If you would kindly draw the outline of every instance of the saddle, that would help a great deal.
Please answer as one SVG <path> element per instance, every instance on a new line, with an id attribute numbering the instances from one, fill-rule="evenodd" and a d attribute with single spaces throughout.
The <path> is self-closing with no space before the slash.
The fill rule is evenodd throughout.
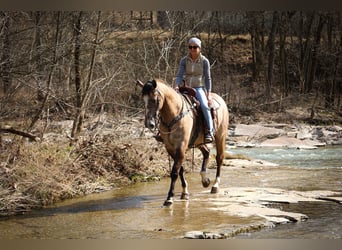
<path id="1" fill-rule="evenodd" d="M 196 97 L 196 89 L 186 86 L 182 86 L 180 87 L 179 88 L 179 92 L 189 98 L 189 100 L 194 107 L 195 107 L 197 112 L 199 113 L 203 113 L 202 112 L 200 108 L 200 103 L 198 99 Z M 212 118 L 214 122 L 214 126 L 216 125 L 215 122 L 217 119 L 217 110 L 219 107 L 219 105 L 214 105 L 218 103 L 216 103 L 213 99 L 214 103 L 215 104 L 210 108 L 211 112 Z"/>
<path id="2" fill-rule="evenodd" d="M 195 109 L 198 113 L 200 110 L 200 103 L 198 99 L 196 97 L 196 90 L 193 88 L 185 86 L 181 86 L 180 88 L 179 86 L 179 91 L 187 100 L 194 108 L 195 106 Z"/>

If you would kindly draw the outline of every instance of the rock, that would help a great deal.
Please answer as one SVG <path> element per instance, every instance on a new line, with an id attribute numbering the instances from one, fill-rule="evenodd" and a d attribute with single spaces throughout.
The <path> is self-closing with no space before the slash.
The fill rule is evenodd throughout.
<path id="1" fill-rule="evenodd" d="M 321 197 L 327 197 L 340 194 L 337 192 L 320 190 L 312 191 L 295 191 L 272 188 L 242 187 L 231 187 L 229 188 L 221 189 L 219 197 L 211 198 L 210 201 L 213 205 L 211 209 L 216 210 L 223 211 L 231 215 L 235 215 L 244 217 L 257 216 L 264 218 L 273 223 L 278 223 L 299 222 L 304 221 L 309 218 L 305 214 L 289 212 L 286 212 L 279 209 L 266 206 L 269 204 L 283 204 L 296 203 L 300 201 L 310 201 L 325 200 Z"/>
<path id="2" fill-rule="evenodd" d="M 292 138 L 296 138 L 297 134 L 297 132 L 289 131 L 291 132 L 287 132 L 286 135 L 288 137 Z"/>
<path id="3" fill-rule="evenodd" d="M 258 138 L 263 137 L 274 138 L 278 136 L 284 132 L 282 131 L 284 130 L 275 128 L 267 127 L 260 125 L 251 125 L 241 124 L 237 124 L 234 131 L 232 135 L 235 136 L 247 136 L 251 139 L 252 138 Z"/>
<path id="4" fill-rule="evenodd" d="M 309 128 L 307 127 L 303 127 L 305 128 L 301 128 L 297 133 L 296 138 L 300 140 L 308 139 L 312 139 L 312 134 Z"/>
<path id="5" fill-rule="evenodd" d="M 224 159 L 223 164 L 225 166 L 244 167 L 242 168 L 255 167 L 275 167 L 280 165 L 278 164 L 262 160 L 252 159 L 249 160 L 245 159 L 231 159 L 227 158 L 229 159 Z"/>
<path id="6" fill-rule="evenodd" d="M 262 219 L 258 221 L 254 221 L 254 223 L 236 228 L 232 228 L 223 232 L 192 231 L 186 232 L 184 238 L 191 239 L 213 239 L 228 238 L 241 233 L 251 232 L 266 227 L 273 227 L 278 224 L 291 223 L 299 223 L 307 220 L 308 216 L 302 213 L 282 211 L 282 205 L 285 204 L 296 203 L 304 201 L 329 201 L 340 202 L 342 198 L 338 195 L 342 193 L 325 190 L 303 191 L 295 191 L 276 188 L 244 187 L 231 187 L 227 188 L 221 188 L 217 195 L 208 197 L 203 194 L 209 204 L 212 204 L 207 209 L 216 211 L 220 211 L 228 215 L 226 217 L 232 216 L 245 217 L 247 218 L 258 217 Z"/>
<path id="7" fill-rule="evenodd" d="M 210 232 L 194 231 L 190 231 L 185 234 L 184 238 L 189 239 L 219 239 L 224 238 L 224 234 L 214 233 Z"/>
<path id="8" fill-rule="evenodd" d="M 296 138 L 291 138 L 284 136 L 273 139 L 269 139 L 264 141 L 257 145 L 257 146 L 262 147 L 285 147 L 289 148 L 308 149 L 314 149 L 318 147 L 319 146 L 323 146 L 326 144 L 315 140 L 306 139 L 308 140 L 300 140 Z"/>
<path id="9" fill-rule="evenodd" d="M 234 128 L 229 131 L 228 139 L 230 146 L 245 147 L 283 147 L 305 149 L 314 149 L 321 146 L 330 145 L 338 145 L 342 144 L 342 127 L 336 125 L 324 127 L 320 126 L 298 125 L 297 123 L 295 126 L 282 124 L 256 124 L 252 125 L 238 124 L 230 127 Z"/>
<path id="10" fill-rule="evenodd" d="M 337 125 L 335 125 L 330 127 L 329 126 L 328 130 L 336 132 L 342 132 L 342 127 Z"/>

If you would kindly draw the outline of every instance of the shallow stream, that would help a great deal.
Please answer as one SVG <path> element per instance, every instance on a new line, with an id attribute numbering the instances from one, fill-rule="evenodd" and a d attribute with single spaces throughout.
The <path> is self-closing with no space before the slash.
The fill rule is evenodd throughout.
<path id="1" fill-rule="evenodd" d="M 104 239 L 145 239 L 156 238 L 160 239 L 181 238 L 189 231 L 225 232 L 262 221 L 259 217 L 247 217 L 231 216 L 221 212 L 208 209 L 207 201 L 213 196 L 208 189 L 202 189 L 198 172 L 193 172 L 186 175 L 189 184 L 190 194 L 190 201 L 180 201 L 178 197 L 181 190 L 179 182 L 176 186 L 176 201 L 170 208 L 161 207 L 169 187 L 169 179 L 164 179 L 158 182 L 150 183 L 139 183 L 132 186 L 62 202 L 54 206 L 23 215 L 0 219 L 0 239 L 83 239 L 87 238 Z M 258 185 L 283 188 L 309 190 L 322 189 L 342 191 L 342 152 L 341 147 L 332 147 L 312 150 L 272 149 L 251 148 L 247 149 L 231 149 L 232 153 L 244 154 L 254 158 L 270 161 L 281 165 L 268 169 L 246 171 L 252 178 L 247 178 L 245 170 L 233 170 L 235 168 L 223 167 L 222 174 L 221 186 L 225 187 L 234 186 L 251 186 Z M 273 228 L 238 235 L 234 238 L 309 238 L 313 239 L 326 238 L 342 238 L 342 205 L 334 202 L 307 202 L 295 204 L 284 205 L 282 209 L 307 214 L 310 219 L 304 222 L 279 225 Z M 215 169 L 208 169 L 209 178 L 214 179 Z M 267 175 L 267 182 L 262 178 Z"/>

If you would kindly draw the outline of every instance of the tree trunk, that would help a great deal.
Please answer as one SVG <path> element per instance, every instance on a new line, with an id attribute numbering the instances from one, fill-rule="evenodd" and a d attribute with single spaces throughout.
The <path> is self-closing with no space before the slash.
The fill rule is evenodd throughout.
<path id="1" fill-rule="evenodd" d="M 42 59 L 42 54 L 41 31 L 40 22 L 42 14 L 39 10 L 34 13 L 35 30 L 34 41 L 33 52 L 35 59 L 35 69 L 37 85 L 37 99 L 39 102 L 44 100 L 43 85 L 42 87 L 43 80 L 42 76 L 44 71 L 44 67 Z"/>
<path id="2" fill-rule="evenodd" d="M 53 64 L 51 65 L 51 69 L 50 69 L 47 83 L 47 87 L 46 92 L 42 101 L 41 107 L 40 108 L 33 119 L 32 120 L 28 130 L 29 131 L 34 127 L 35 123 L 36 123 L 43 112 L 45 108 L 48 101 L 48 98 L 50 94 L 50 89 L 53 77 L 54 72 L 56 67 L 57 61 L 57 60 L 58 40 L 60 31 L 60 19 L 61 13 L 60 10 L 57 14 L 56 27 L 55 39 L 54 44 L 54 49 L 52 57 L 52 60 Z M 43 135 L 44 134 L 40 135 L 43 136 Z"/>
<path id="3" fill-rule="evenodd" d="M 329 67 L 325 70 L 327 71 L 326 78 L 328 79 L 325 86 L 325 108 L 333 108 L 336 100 L 337 111 L 339 109 L 340 91 L 342 87 L 341 82 L 339 79 L 339 70 L 341 62 L 342 48 L 342 33 L 340 28 L 342 23 L 336 30 L 340 30 L 339 38 L 335 36 L 333 37 L 334 32 L 333 31 L 333 27 L 334 19 L 331 15 L 328 20 L 327 30 L 328 42 L 328 47 L 329 55 L 332 59 L 332 67 Z M 334 40 L 338 41 L 339 39 L 339 44 L 334 48 L 333 43 Z M 340 13 L 337 14 L 337 19 L 341 19 Z M 338 86 L 339 83 L 341 86 Z"/>
<path id="4" fill-rule="evenodd" d="M 81 76 L 80 67 L 80 55 L 81 43 L 80 39 L 81 33 L 81 28 L 82 28 L 81 24 L 83 12 L 81 11 L 80 11 L 75 21 L 74 36 L 75 41 L 74 56 L 74 61 L 75 79 L 76 101 L 76 115 L 73 124 L 72 132 L 71 133 L 71 137 L 74 138 L 78 134 L 80 117 L 81 112 L 82 94 Z"/>
<path id="5" fill-rule="evenodd" d="M 250 24 L 250 29 L 249 31 L 251 36 L 252 50 L 252 62 L 253 60 L 252 69 L 252 80 L 257 82 L 264 64 L 264 36 L 263 29 L 264 29 L 263 25 L 264 21 L 263 22 L 264 17 L 262 12 L 251 12 L 253 13 L 248 13 L 248 17 Z"/>
<path id="6" fill-rule="evenodd" d="M 320 48 L 321 35 L 325 22 L 325 17 L 322 15 L 319 16 L 319 21 L 317 27 L 315 35 L 314 43 L 312 52 L 311 65 L 310 70 L 308 76 L 309 74 L 308 80 L 306 86 L 305 92 L 308 93 L 312 91 L 314 78 L 315 78 L 316 69 L 318 52 Z"/>
<path id="7" fill-rule="evenodd" d="M 313 22 L 315 17 L 315 13 L 312 13 L 308 14 L 308 21 L 306 26 L 305 37 L 300 36 L 305 40 L 301 55 L 300 62 L 300 70 L 299 68 L 300 74 L 300 91 L 301 93 L 305 93 L 307 88 L 308 74 L 309 70 L 311 66 L 311 46 L 312 48 L 311 41 L 311 31 Z M 303 43 L 303 39 L 299 42 Z"/>
<path id="8" fill-rule="evenodd" d="M 287 28 L 287 13 L 285 12 L 283 13 L 282 14 L 282 19 L 280 20 L 279 43 L 279 48 L 280 68 L 280 77 L 282 85 L 282 94 L 284 97 L 288 96 L 290 90 L 288 74 L 288 62 L 286 50 L 286 46 Z"/>
<path id="9" fill-rule="evenodd" d="M 81 81 L 80 62 L 80 55 L 81 43 L 80 39 L 81 33 L 81 22 L 83 13 L 81 10 L 76 20 L 74 31 L 75 40 L 74 59 L 75 80 L 76 96 L 76 107 L 80 108 L 81 104 L 82 88 Z"/>
<path id="10" fill-rule="evenodd" d="M 274 58 L 275 44 L 275 34 L 277 29 L 279 17 L 279 13 L 275 10 L 273 13 L 273 18 L 271 30 L 269 36 L 267 45 L 268 49 L 268 65 L 266 81 L 266 88 L 265 90 L 266 102 L 269 102 L 271 97 L 271 92 L 273 77 Z"/>
<path id="11" fill-rule="evenodd" d="M 82 87 L 79 97 L 80 97 L 80 104 L 78 107 L 74 121 L 71 136 L 72 138 L 76 138 L 82 130 L 86 109 L 93 85 L 92 80 L 95 63 L 95 59 L 98 45 L 99 41 L 99 36 L 101 20 L 101 11 L 99 11 L 98 14 L 97 24 L 95 37 L 93 47 L 90 63 L 90 67 L 88 76 L 87 81 L 84 87 Z M 74 69 L 76 73 L 80 72 L 79 56 L 80 54 L 80 38 L 79 33 L 75 39 L 77 40 L 76 45 L 78 44 L 77 49 L 79 53 L 75 53 L 75 61 L 77 55 L 77 63 L 78 67 Z M 77 23 L 79 24 L 78 28 L 81 29 L 81 15 L 80 13 Z M 76 66 L 76 60 L 75 63 Z M 80 82 L 80 76 L 79 79 Z M 78 83 L 81 84 L 81 82 Z M 76 52 L 76 47 L 75 50 Z"/>
<path id="12" fill-rule="evenodd" d="M 11 85 L 12 80 L 11 71 L 11 56 L 10 35 L 10 17 L 7 12 L 2 12 L 1 15 L 2 16 L 4 20 L 4 24 L 2 30 L 2 36 L 3 40 L 2 45 L 2 51 L 0 67 L 0 73 L 3 84 L 3 91 L 5 94 L 9 92 Z"/>

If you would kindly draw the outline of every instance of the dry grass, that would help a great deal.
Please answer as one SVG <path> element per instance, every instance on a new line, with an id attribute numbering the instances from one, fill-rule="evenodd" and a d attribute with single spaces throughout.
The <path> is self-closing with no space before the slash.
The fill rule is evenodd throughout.
<path id="1" fill-rule="evenodd" d="M 108 190 L 135 182 L 155 180 L 168 175 L 168 165 L 164 163 L 166 159 L 165 150 L 152 139 L 148 140 L 143 138 L 137 139 L 131 139 L 129 144 L 123 141 L 115 140 L 115 135 L 92 138 L 86 136 L 71 147 L 68 142 L 62 143 L 51 142 L 35 143 L 24 143 L 19 140 L 0 147 L 1 154 L 0 159 L 0 216 L 22 213 L 32 209 L 46 206 L 61 200 L 101 191 Z"/>
<path id="2" fill-rule="evenodd" d="M 65 148 L 61 145 L 39 144 L 23 143 L 19 140 L 6 147 L 2 148 L 1 164 L 0 169 L 1 175 L 0 180 L 2 193 L 0 191 L 0 214 L 4 215 L 8 214 L 21 212 L 29 210 L 33 207 L 39 207 L 50 204 L 61 199 L 72 197 L 74 193 L 70 181 L 70 176 L 66 167 L 71 164 L 70 149 Z"/>

